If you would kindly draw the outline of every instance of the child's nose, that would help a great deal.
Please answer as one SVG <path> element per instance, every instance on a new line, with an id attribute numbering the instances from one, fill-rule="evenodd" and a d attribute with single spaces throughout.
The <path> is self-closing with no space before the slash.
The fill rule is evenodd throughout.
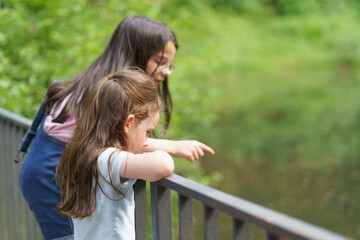
<path id="1" fill-rule="evenodd" d="M 170 71 L 169 67 L 165 67 L 161 72 L 161 74 L 165 77 L 169 76 L 171 72 Z"/>

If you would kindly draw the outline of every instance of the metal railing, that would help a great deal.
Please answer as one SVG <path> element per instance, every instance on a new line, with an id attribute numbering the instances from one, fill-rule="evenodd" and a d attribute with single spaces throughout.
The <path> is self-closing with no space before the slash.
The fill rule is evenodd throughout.
<path id="1" fill-rule="evenodd" d="M 173 239 L 172 212 L 172 190 L 178 194 L 179 240 L 188 240 L 195 239 L 194 226 L 193 201 L 199 201 L 203 206 L 203 235 L 205 240 L 220 239 L 219 220 L 219 211 L 231 216 L 233 222 L 232 233 L 234 240 L 242 240 L 253 239 L 249 235 L 249 226 L 255 225 L 265 231 L 267 240 L 286 239 L 350 240 L 348 238 L 299 220 L 242 199 L 203 185 L 175 174 L 173 174 L 159 181 L 150 183 L 151 213 L 151 231 L 152 239 L 167 240 Z M 18 184 L 18 175 L 21 164 L 15 164 L 14 161 L 18 144 L 31 123 L 30 120 L 22 117 L 0 108 L 0 174 L 1 178 L 0 185 L 0 239 L 10 240 L 15 239 L 41 239 L 41 234 L 34 217 L 28 208 L 20 192 Z M 147 201 L 146 181 L 138 180 L 134 187 L 135 191 L 136 239 L 148 239 Z"/>
<path id="2" fill-rule="evenodd" d="M 42 237 L 40 230 L 33 215 L 30 211 L 21 193 L 18 178 L 21 164 L 14 164 L 18 146 L 23 136 L 31 123 L 30 120 L 12 113 L 4 109 L 0 108 L 0 239 L 8 240 L 31 239 L 41 239 Z"/>

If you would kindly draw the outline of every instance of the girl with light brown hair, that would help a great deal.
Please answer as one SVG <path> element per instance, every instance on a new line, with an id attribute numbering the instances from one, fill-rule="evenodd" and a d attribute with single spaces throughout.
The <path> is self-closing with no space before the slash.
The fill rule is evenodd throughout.
<path id="1" fill-rule="evenodd" d="M 83 99 L 80 109 L 80 117 L 72 138 L 65 148 L 56 171 L 61 193 L 60 213 L 65 214 L 74 220 L 74 239 L 135 239 L 134 204 L 134 194 L 132 186 L 137 178 L 150 181 L 156 181 L 172 173 L 174 166 L 171 156 L 164 151 L 159 150 L 142 154 L 143 147 L 147 145 L 148 135 L 153 132 L 159 120 L 161 101 L 156 92 L 156 85 L 151 77 L 138 71 L 125 70 L 104 78 L 96 84 Z"/>

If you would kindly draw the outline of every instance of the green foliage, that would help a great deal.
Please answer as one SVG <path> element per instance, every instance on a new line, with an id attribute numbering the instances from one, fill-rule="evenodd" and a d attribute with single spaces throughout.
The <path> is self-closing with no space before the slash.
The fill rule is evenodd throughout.
<path id="1" fill-rule="evenodd" d="M 133 7 L 137 3 L 137 13 L 145 15 L 156 15 L 158 11 L 158 4 L 154 5 L 140 1 L 126 1 L 121 4 L 116 1 L 86 1 L 82 0 L 70 1 L 38 1 L 24 1 L 10 2 L 0 11 L 0 43 L 1 47 L 0 56 L 0 78 L 1 92 L 0 105 L 12 111 L 32 118 L 45 93 L 47 87 L 56 79 L 69 79 L 86 67 L 103 51 L 115 27 L 125 16 L 134 14 Z"/>
<path id="2" fill-rule="evenodd" d="M 144 15 L 164 22 L 176 33 L 180 47 L 175 59 L 177 67 L 170 79 L 170 88 L 173 96 L 174 108 L 170 130 L 167 137 L 171 139 L 199 139 L 215 149 L 216 156 L 207 156 L 194 164 L 176 158 L 176 172 L 207 185 L 229 177 L 224 166 L 233 171 L 237 178 L 249 163 L 261 166 L 267 164 L 286 166 L 293 163 L 308 167 L 312 163 L 322 167 L 352 164 L 359 161 L 360 110 L 358 98 L 360 87 L 360 35 L 359 24 L 360 2 L 356 0 L 305 0 L 299 1 L 291 0 L 125 0 L 120 2 L 116 0 L 57 0 L 53 1 L 39 0 L 1 1 L 0 18 L 0 106 L 30 118 L 34 115 L 49 85 L 56 79 L 70 79 L 95 60 L 104 49 L 115 27 L 126 16 L 135 14 Z M 212 164 L 220 171 L 206 176 L 206 167 Z M 252 182 L 262 177 L 258 167 L 255 172 Z M 247 186 L 257 192 L 263 192 L 245 181 L 242 186 Z M 230 186 L 232 182 L 221 187 Z"/>
<path id="3" fill-rule="evenodd" d="M 61 79 L 67 80 L 72 78 L 80 71 L 88 66 L 99 56 L 106 46 L 114 29 L 124 17 L 135 14 L 148 16 L 154 19 L 166 22 L 175 32 L 184 27 L 184 22 L 190 27 L 195 19 L 185 8 L 180 9 L 181 13 L 177 18 L 172 19 L 171 6 L 155 1 L 131 0 L 119 2 L 115 0 L 107 1 L 66 0 L 62 1 L 52 1 L 36 0 L 29 1 L 21 0 L 16 2 L 10 1 L 6 2 L 0 12 L 0 106 L 7 109 L 32 119 L 48 87 L 54 80 Z M 198 74 L 201 81 L 196 82 L 196 86 L 192 84 L 191 73 L 187 72 L 177 77 L 171 76 L 171 89 L 173 94 L 175 109 L 169 138 L 194 138 L 192 134 L 183 133 L 180 129 L 185 125 L 190 126 L 194 123 L 203 121 L 209 125 L 211 113 L 208 104 L 212 99 L 198 94 L 206 80 L 204 75 Z M 184 174 L 188 174 L 200 182 L 203 175 L 199 163 L 192 164 L 188 171 L 181 167 L 183 161 L 179 161 L 179 170 Z M 180 62 L 178 73 L 182 71 Z M 187 115 L 187 121 L 181 122 Z M 203 180 L 208 183 L 207 177 Z M 185 80 L 181 79 L 186 76 Z"/>
<path id="4" fill-rule="evenodd" d="M 234 161 L 268 160 L 278 164 L 291 161 L 310 162 L 318 161 L 325 165 L 332 163 L 339 164 L 357 161 L 359 152 L 356 147 L 359 143 L 359 105 L 355 104 L 360 85 L 359 78 L 359 64 L 360 56 L 358 38 L 359 32 L 355 26 L 359 24 L 357 19 L 351 15 L 351 10 L 346 18 L 341 14 L 335 14 L 326 18 L 321 15 L 309 15 L 298 18 L 291 16 L 276 18 L 267 17 L 257 20 L 250 18 L 242 18 L 222 15 L 217 18 L 218 24 L 212 26 L 218 30 L 213 38 L 222 43 L 215 58 L 222 63 L 222 71 L 209 78 L 210 86 L 221 86 L 218 95 L 219 100 L 215 106 L 218 116 L 210 128 L 202 128 L 195 131 L 197 135 L 206 132 L 204 138 L 212 145 L 217 147 L 218 154 Z"/>
<path id="5" fill-rule="evenodd" d="M 264 12 L 266 5 L 271 1 L 267 0 L 255 0 L 257 1 L 251 0 L 209 0 L 209 1 L 215 8 L 221 7 L 224 9 L 229 9 L 236 12 L 243 13 L 257 13 Z"/>
<path id="6" fill-rule="evenodd" d="M 292 159 L 305 160 L 319 159 L 323 161 L 356 161 L 359 111 L 355 104 L 359 83 L 358 71 L 360 60 L 358 20 L 360 6 L 354 1 L 320 1 L 309 0 L 299 1 L 265 0 L 249 1 L 187 0 L 163 1 L 125 0 L 120 4 L 115 0 L 82 0 L 68 1 L 20 0 L 3 2 L 0 14 L 0 106 L 25 116 L 32 118 L 48 87 L 55 79 L 70 79 L 96 59 L 105 47 L 113 30 L 125 16 L 139 14 L 163 21 L 176 33 L 180 46 L 176 58 L 177 68 L 170 79 L 170 87 L 173 95 L 174 112 L 168 138 L 175 139 L 199 139 L 209 144 L 226 157 L 240 159 L 270 159 L 280 162 L 288 161 Z M 182 163 L 178 170 L 200 179 L 200 165 Z M 333 129 L 341 129 L 342 135 Z M 345 108 L 347 119 L 343 118 Z M 216 179 L 215 174 L 208 179 Z"/>
<path id="7" fill-rule="evenodd" d="M 354 7 L 358 7 L 359 3 L 355 0 L 347 0 L 343 1 L 331 0 L 304 0 L 300 1 L 294 0 L 204 0 L 200 1 L 194 1 L 196 2 L 200 2 L 208 4 L 218 9 L 227 10 L 237 13 L 245 14 L 268 15 L 277 15 L 281 16 L 288 15 L 297 15 L 320 14 L 326 14 L 334 12 L 342 12 L 346 11 L 350 8 Z M 187 2 L 189 1 L 183 0 L 180 2 Z"/>

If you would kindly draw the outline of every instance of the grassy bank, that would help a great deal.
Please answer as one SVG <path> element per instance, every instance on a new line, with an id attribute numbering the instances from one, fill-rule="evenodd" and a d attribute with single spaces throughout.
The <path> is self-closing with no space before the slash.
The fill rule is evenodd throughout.
<path id="1" fill-rule="evenodd" d="M 237 15 L 219 14 L 209 19 L 206 30 L 197 32 L 192 41 L 182 43 L 192 45 L 179 52 L 177 59 L 179 63 L 179 71 L 187 74 L 177 74 L 173 82 L 180 85 L 184 84 L 183 78 L 191 77 L 192 85 L 200 95 L 198 104 L 203 106 L 202 97 L 207 98 L 207 105 L 199 111 L 207 110 L 212 122 L 191 122 L 191 117 L 199 109 L 191 110 L 176 108 L 178 115 L 190 115 L 190 118 L 182 119 L 176 124 L 184 127 L 195 136 L 199 136 L 216 147 L 222 155 L 241 160 L 269 160 L 279 163 L 295 160 L 304 161 L 319 161 L 324 164 L 335 163 L 354 162 L 358 160 L 360 110 L 357 100 L 360 87 L 359 68 L 359 44 L 355 41 L 360 33 L 357 29 L 357 19 L 345 18 L 341 15 L 331 16 L 306 16 L 297 19 L 288 17 L 264 18 L 241 17 Z M 184 97 L 181 93 L 174 106 L 184 107 Z M 351 28 L 353 33 L 346 35 Z M 194 109 L 192 104 L 188 108 Z M 186 35 L 180 32 L 179 36 Z"/>
<path id="2" fill-rule="evenodd" d="M 174 81 L 181 81 L 187 77 L 192 78 L 192 85 L 200 94 L 198 103 L 201 107 L 203 103 L 200 96 L 205 96 L 208 104 L 202 110 L 207 109 L 208 118 L 203 121 L 191 121 L 191 116 L 195 115 L 194 105 L 189 106 L 192 110 L 176 108 L 178 115 L 190 116 L 184 119 L 179 117 L 177 124 L 191 137 L 198 137 L 216 150 L 216 156 L 203 159 L 201 163 L 207 173 L 218 173 L 218 182 L 213 183 L 214 187 L 268 207 L 353 238 L 360 236 L 360 230 L 356 224 L 359 220 L 356 193 L 360 185 L 359 157 L 360 111 L 358 100 L 360 85 L 358 30 L 358 19 L 336 15 L 328 16 L 320 15 L 296 17 L 262 17 L 244 16 L 220 13 L 207 20 L 208 28 L 198 28 L 191 41 L 185 42 L 192 47 L 180 50 L 177 59 L 188 75 L 176 75 Z M 222 231 L 225 237 L 231 230 L 226 226 L 231 224 L 225 218 Z M 175 106 L 187 100 L 180 96 Z M 260 232 L 254 231 L 255 236 L 261 236 Z"/>

